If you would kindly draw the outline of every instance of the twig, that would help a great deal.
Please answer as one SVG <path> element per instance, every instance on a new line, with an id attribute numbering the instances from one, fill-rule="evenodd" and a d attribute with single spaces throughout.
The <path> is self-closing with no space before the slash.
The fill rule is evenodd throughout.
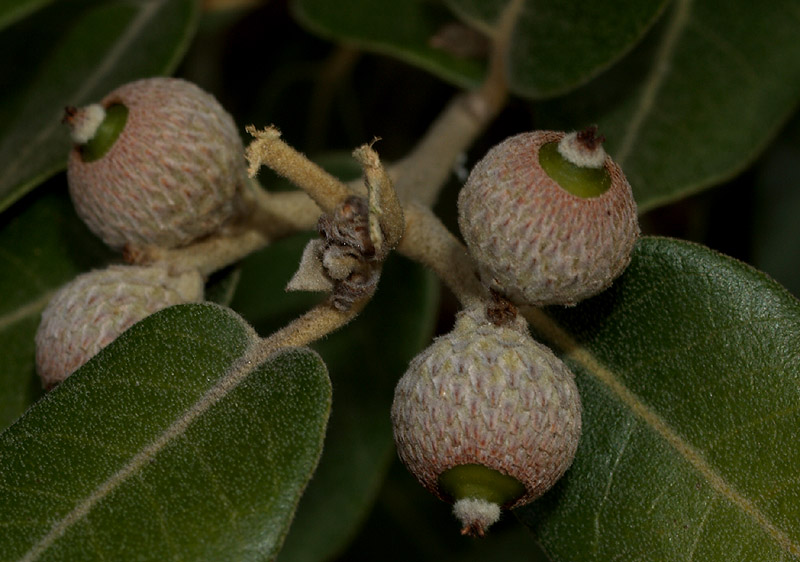
<path id="1" fill-rule="evenodd" d="M 445 283 L 452 291 L 464 307 L 479 301 L 484 303 L 490 299 L 489 291 L 480 281 L 476 273 L 475 265 L 466 248 L 441 222 L 435 214 L 425 207 L 415 204 L 410 204 L 405 209 L 406 223 L 405 234 L 397 249 L 398 252 L 431 268 Z"/>
<path id="2" fill-rule="evenodd" d="M 260 131 L 251 125 L 245 130 L 255 138 L 246 149 L 246 156 L 250 164 L 248 171 L 251 177 L 256 174 L 260 166 L 265 165 L 303 190 L 326 212 L 331 212 L 351 194 L 347 186 L 342 182 L 283 141 L 280 137 L 280 131 L 273 125 Z"/>
<path id="3" fill-rule="evenodd" d="M 390 172 L 395 181 L 395 188 L 403 201 L 415 201 L 426 206 L 432 206 L 450 175 L 459 156 L 466 151 L 505 105 L 508 95 L 507 73 L 506 62 L 512 34 L 523 4 L 522 0 L 513 0 L 503 11 L 493 34 L 493 45 L 487 76 L 480 89 L 460 95 L 451 101 L 410 154 L 394 165 Z"/>

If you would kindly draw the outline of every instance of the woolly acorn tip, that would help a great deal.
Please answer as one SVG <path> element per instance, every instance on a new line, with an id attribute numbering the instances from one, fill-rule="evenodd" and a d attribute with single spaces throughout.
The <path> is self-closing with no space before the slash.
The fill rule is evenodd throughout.
<path id="1" fill-rule="evenodd" d="M 84 144 L 94 137 L 98 129 L 106 116 L 105 109 L 99 104 L 92 104 L 82 108 L 77 108 L 73 106 L 69 106 L 65 108 L 65 112 L 62 122 L 69 127 L 71 139 L 77 144 Z"/>
<path id="2" fill-rule="evenodd" d="M 456 517 L 462 524 L 461 534 L 480 537 L 484 537 L 488 528 L 499 520 L 501 512 L 500 506 L 495 503 L 480 499 L 470 498 L 465 498 L 455 502 L 453 506 L 453 512 Z"/>

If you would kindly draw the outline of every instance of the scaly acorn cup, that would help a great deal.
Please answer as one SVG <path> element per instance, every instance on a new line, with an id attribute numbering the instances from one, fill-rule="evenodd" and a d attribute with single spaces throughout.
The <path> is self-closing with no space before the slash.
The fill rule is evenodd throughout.
<path id="1" fill-rule="evenodd" d="M 629 183 L 620 168 L 605 152 L 594 128 L 578 133 L 539 131 L 520 134 L 509 138 L 492 148 L 474 167 L 458 198 L 460 230 L 485 284 L 518 304 L 543 305 L 571 305 L 605 290 L 627 266 L 639 232 L 636 206 Z"/>
<path id="2" fill-rule="evenodd" d="M 70 127 L 75 144 L 68 157 L 67 174 L 70 194 L 78 214 L 94 233 L 114 249 L 151 245 L 167 248 L 182 246 L 214 232 L 244 210 L 242 195 L 248 182 L 243 146 L 234 121 L 213 96 L 191 83 L 180 79 L 159 77 L 140 80 L 123 85 L 106 96 L 101 103 L 79 109 L 68 108 L 64 120 Z"/>
<path id="3" fill-rule="evenodd" d="M 84 273 L 60 289 L 45 308 L 36 335 L 36 367 L 44 387 L 50 389 L 62 381 L 132 325 L 157 311 L 173 305 L 203 300 L 203 278 L 195 271 L 172 276 L 166 268 L 155 266 L 118 266 Z"/>
<path id="4" fill-rule="evenodd" d="M 488 527 L 498 519 L 502 508 L 518 507 L 539 497 L 561 477 L 573 461 L 581 431 L 581 404 L 573 374 L 550 350 L 532 338 L 523 319 L 519 317 L 498 326 L 487 319 L 484 307 L 472 307 L 459 313 L 453 331 L 441 337 L 414 359 L 396 387 L 392 415 L 395 441 L 400 458 L 422 485 L 441 499 L 454 503 L 454 513 L 462 524 L 462 533 L 482 536 Z"/>

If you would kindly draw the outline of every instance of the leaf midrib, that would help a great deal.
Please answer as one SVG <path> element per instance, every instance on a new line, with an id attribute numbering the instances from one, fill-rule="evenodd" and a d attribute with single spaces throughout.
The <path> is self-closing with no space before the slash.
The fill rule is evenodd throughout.
<path id="1" fill-rule="evenodd" d="M 800 545 L 791 538 L 786 532 L 771 521 L 756 505 L 716 472 L 714 468 L 704 457 L 701 452 L 690 444 L 635 394 L 628 389 L 613 371 L 600 362 L 590 351 L 578 342 L 549 316 L 539 309 L 530 309 L 526 314 L 527 318 L 536 329 L 568 358 L 602 383 L 635 415 L 657 433 L 696 470 L 716 493 L 725 498 L 756 523 L 769 536 L 786 551 L 794 555 L 800 555 Z"/>
<path id="2" fill-rule="evenodd" d="M 124 33 L 97 66 L 94 72 L 83 81 L 80 88 L 71 95 L 71 99 L 80 100 L 85 98 L 97 85 L 108 71 L 116 65 L 121 56 L 134 40 L 142 28 L 157 14 L 160 8 L 167 0 L 152 0 L 141 4 L 140 13 L 131 22 Z M 9 177 L 14 176 L 21 165 L 27 162 L 27 156 L 52 134 L 54 129 L 61 126 L 59 116 L 61 109 L 50 121 L 50 124 L 42 129 L 16 156 L 0 176 L 0 185 Z"/>
<path id="3" fill-rule="evenodd" d="M 54 523 L 46 534 L 35 544 L 28 551 L 20 560 L 26 562 L 35 560 L 44 553 L 71 527 L 86 517 L 96 505 L 135 474 L 169 444 L 183 435 L 194 422 L 213 406 L 223 399 L 264 361 L 264 348 L 256 336 L 251 334 L 249 346 L 226 374 L 198 400 L 181 415 L 166 429 L 101 484 L 90 494 L 63 517 Z"/>
<path id="4" fill-rule="evenodd" d="M 56 291 L 52 290 L 44 293 L 34 300 L 17 307 L 8 313 L 0 316 L 0 333 L 19 322 L 38 315 L 47 305 Z"/>
<path id="5" fill-rule="evenodd" d="M 671 62 L 680 36 L 688 23 L 693 0 L 677 0 L 675 8 L 670 21 L 660 41 L 650 72 L 643 85 L 639 99 L 625 131 L 620 145 L 614 156 L 617 163 L 622 167 L 630 155 L 637 142 L 640 133 L 645 121 L 654 110 L 656 99 L 661 88 L 669 73 Z"/>

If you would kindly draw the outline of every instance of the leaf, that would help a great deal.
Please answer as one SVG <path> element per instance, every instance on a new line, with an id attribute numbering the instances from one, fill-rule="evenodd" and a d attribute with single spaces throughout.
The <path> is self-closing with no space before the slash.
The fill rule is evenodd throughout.
<path id="1" fill-rule="evenodd" d="M 666 0 L 618 0 L 602 3 L 588 3 L 575 0 L 556 2 L 525 0 L 517 22 L 509 54 L 509 82 L 513 93 L 530 98 L 550 97 L 573 89 L 605 69 L 636 44 L 653 24 L 666 6 Z M 481 79 L 483 67 L 475 57 L 461 56 L 433 46 L 432 39 L 448 25 L 455 24 L 454 18 L 431 3 L 417 0 L 389 0 L 382 2 L 380 11 L 369 0 L 349 0 L 333 3 L 322 0 L 294 0 L 294 12 L 299 20 L 316 33 L 342 41 L 353 42 L 365 49 L 392 55 L 416 65 L 460 86 L 473 86 Z M 509 4 L 509 0 L 446 0 L 446 4 L 465 21 L 488 36 L 492 35 L 502 10 Z M 466 42 L 465 35 L 455 41 Z"/>
<path id="2" fill-rule="evenodd" d="M 285 350 L 260 363 L 254 352 L 255 333 L 233 312 L 209 303 L 168 308 L 135 325 L 26 413 L 0 436 L 0 549 L 6 558 L 34 560 L 44 557 L 73 560 L 164 560 L 171 559 L 258 560 L 275 556 L 300 496 L 318 460 L 330 405 L 330 383 L 320 358 L 308 349 Z"/>
<path id="3" fill-rule="evenodd" d="M 45 179 L 64 167 L 70 146 L 69 134 L 60 123 L 64 105 L 81 105 L 96 101 L 120 84 L 146 76 L 167 73 L 177 65 L 195 29 L 198 17 L 198 3 L 194 0 L 149 0 L 141 2 L 109 2 L 80 12 L 66 32 L 56 34 L 53 39 L 47 36 L 14 35 L 17 45 L 5 47 L 25 52 L 31 44 L 39 45 L 36 73 L 6 97 L 0 98 L 0 103 L 13 106 L 0 109 L 9 120 L 0 122 L 0 211 Z M 60 16 L 66 6 L 57 2 L 47 13 Z M 62 22 L 50 21 L 51 28 Z"/>
<path id="4" fill-rule="evenodd" d="M 315 476 L 301 501 L 297 516 L 278 562 L 305 562 L 330 559 L 346 546 L 371 508 L 392 459 L 396 457 L 389 413 L 396 383 L 405 371 L 410 360 L 430 341 L 437 313 L 438 281 L 420 266 L 398 258 L 390 258 L 385 267 L 377 294 L 367 308 L 351 326 L 315 346 L 328 364 L 333 378 L 335 406 L 332 413 L 325 451 Z"/>
<path id="5" fill-rule="evenodd" d="M 642 212 L 729 179 L 750 165 L 800 103 L 800 43 L 796 40 L 800 11 L 795 0 L 778 0 L 766 4 L 737 0 L 675 0 L 666 12 L 664 0 L 618 0 L 608 3 L 526 1 L 523 5 L 510 48 L 509 76 L 512 93 L 531 99 L 571 94 L 539 105 L 537 128 L 576 129 L 597 123 L 608 140 L 607 149 L 625 169 Z M 427 14 L 430 4 L 412 0 L 393 0 L 382 3 L 381 11 L 363 5 L 365 0 L 332 3 L 321 0 L 295 0 L 295 12 L 313 31 L 376 51 L 392 54 L 460 85 L 475 85 L 478 75 L 461 75 L 450 59 L 439 57 L 437 64 L 430 63 L 430 49 L 417 48 L 447 22 L 447 17 Z M 508 0 L 447 0 L 447 4 L 476 27 L 490 31 Z"/>
<path id="6" fill-rule="evenodd" d="M 294 0 L 291 5 L 293 14 L 302 24 L 317 34 L 373 51 L 394 56 L 408 63 L 418 66 L 460 86 L 473 86 L 480 80 L 483 65 L 477 61 L 453 55 L 431 45 L 431 39 L 444 25 L 455 22 L 452 15 L 436 3 L 417 0 L 383 0 L 378 7 L 372 0 L 342 0 L 335 2 L 324 0 Z"/>
<path id="7" fill-rule="evenodd" d="M 0 218 L 0 293 L 3 297 L 0 301 L 0 355 L 3 359 L 0 375 L 0 431 L 17 418 L 41 393 L 41 384 L 35 373 L 34 358 L 34 338 L 42 311 L 55 291 L 80 273 L 108 261 L 112 254 L 78 219 L 67 196 L 64 176 L 55 178 L 33 198 L 29 197 L 20 201 Z"/>
<path id="8" fill-rule="evenodd" d="M 532 325 L 575 371 L 584 407 L 584 432 L 573 466 L 555 488 L 540 501 L 518 511 L 519 517 L 535 531 L 553 559 L 576 562 L 617 560 L 800 561 L 800 504 L 797 500 L 797 468 L 800 464 L 797 428 L 800 423 L 800 303 L 767 276 L 743 264 L 700 246 L 668 239 L 643 238 L 627 271 L 608 291 L 573 308 L 551 308 L 536 317 Z"/>
<path id="9" fill-rule="evenodd" d="M 404 259 L 392 256 L 386 264 L 377 293 L 363 313 L 348 326 L 314 345 L 328 365 L 333 383 L 333 407 L 323 455 L 318 468 L 302 500 L 285 545 L 278 558 L 280 562 L 329 560 L 341 551 L 355 534 L 373 504 L 394 453 L 389 413 L 394 387 L 410 360 L 429 341 L 437 311 L 438 283 L 430 273 Z M 284 293 L 283 288 L 296 269 L 308 236 L 299 235 L 271 246 L 245 260 L 238 290 L 232 305 L 262 333 L 269 333 L 319 300 L 319 294 Z"/>
<path id="10" fill-rule="evenodd" d="M 667 4 L 666 0 L 616 0 L 599 3 L 574 0 L 551 2 L 528 0 L 523 2 L 515 27 L 508 55 L 508 71 L 511 90 L 516 94 L 529 98 L 553 97 L 573 89 L 601 72 L 632 48 L 652 26 Z M 447 4 L 468 21 L 477 27 L 489 30 L 496 26 L 500 14 L 511 2 L 507 0 L 447 0 Z"/>
<path id="11" fill-rule="evenodd" d="M 10 25 L 52 2 L 55 0 L 5 0 L 4 4 L 0 5 L 0 30 Z"/>
<path id="12" fill-rule="evenodd" d="M 768 3 L 713 0 L 677 0 L 645 42 L 621 63 L 566 99 L 541 106 L 542 127 L 579 128 L 596 122 L 608 140 L 606 147 L 626 172 L 641 210 L 651 209 L 730 178 L 750 165 L 796 108 L 800 99 L 800 42 L 796 41 L 800 10 L 794 0 L 778 0 Z"/>

